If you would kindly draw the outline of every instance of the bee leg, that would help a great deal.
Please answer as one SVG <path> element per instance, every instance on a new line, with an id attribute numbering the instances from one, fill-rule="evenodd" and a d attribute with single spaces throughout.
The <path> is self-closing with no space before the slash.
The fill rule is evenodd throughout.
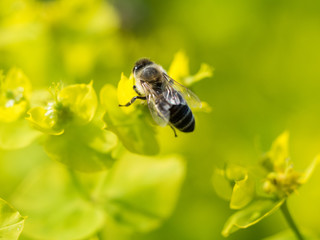
<path id="1" fill-rule="evenodd" d="M 133 85 L 133 88 L 134 90 L 139 96 L 142 95 L 138 90 L 136 86 L 137 85 Z"/>
<path id="2" fill-rule="evenodd" d="M 134 103 L 136 99 L 146 100 L 146 97 L 138 96 L 133 97 L 131 100 L 129 100 L 131 101 L 124 105 L 119 104 L 119 107 L 127 107 Z"/>
<path id="3" fill-rule="evenodd" d="M 176 133 L 176 131 L 174 127 L 170 124 L 169 125 L 173 131 L 174 132 L 174 136 L 177 137 L 178 137 Z"/>

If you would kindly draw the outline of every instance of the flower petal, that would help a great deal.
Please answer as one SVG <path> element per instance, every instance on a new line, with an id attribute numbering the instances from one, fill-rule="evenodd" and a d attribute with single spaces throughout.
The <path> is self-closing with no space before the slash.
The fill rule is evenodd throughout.
<path id="1" fill-rule="evenodd" d="M 272 143 L 271 150 L 266 154 L 266 158 L 264 159 L 262 164 L 266 167 L 269 171 L 284 172 L 288 164 L 289 157 L 288 148 L 289 133 L 287 131 L 278 136 L 277 139 Z"/>
<path id="2" fill-rule="evenodd" d="M 53 112 L 48 114 L 48 110 L 42 107 L 34 107 L 28 111 L 29 116 L 26 118 L 31 124 L 34 128 L 44 133 L 52 135 L 61 135 L 64 131 L 64 129 L 60 127 L 56 127 L 57 120 L 54 116 Z"/>
<path id="3" fill-rule="evenodd" d="M 190 86 L 199 81 L 205 78 L 208 78 L 213 76 L 213 73 L 214 69 L 210 66 L 208 64 L 202 63 L 199 70 L 195 75 L 188 77 L 184 79 L 184 83 L 186 86 Z"/>
<path id="4" fill-rule="evenodd" d="M 319 158 L 320 156 L 316 156 L 315 158 L 307 168 L 299 179 L 300 184 L 303 184 L 307 182 L 311 176 L 315 168 L 318 164 L 319 162 Z"/>
<path id="5" fill-rule="evenodd" d="M 69 107 L 71 111 L 75 114 L 76 118 L 76 122 L 80 124 L 86 124 L 90 122 L 93 118 L 97 108 L 98 103 L 97 96 L 94 89 L 93 90 L 92 81 L 88 84 L 76 84 L 68 86 L 62 89 L 59 94 L 59 99 L 64 107 Z"/>
<path id="6" fill-rule="evenodd" d="M 124 105 L 129 102 L 135 96 L 137 96 L 137 94 L 133 89 L 134 81 L 134 77 L 132 73 L 128 79 L 122 72 L 121 77 L 121 78 L 118 84 L 117 93 L 119 104 Z M 135 106 L 134 104 L 129 107 L 126 107 L 122 108 L 124 112 L 129 113 L 134 111 L 136 104 Z"/>
<path id="7" fill-rule="evenodd" d="M 230 208 L 233 209 L 240 209 L 244 207 L 249 203 L 250 203 L 253 198 L 255 194 L 255 183 L 247 174 L 246 176 L 243 180 L 237 181 L 236 182 L 233 188 L 232 194 L 230 202 Z"/>
<path id="8" fill-rule="evenodd" d="M 168 74 L 171 77 L 176 81 L 182 84 L 184 84 L 183 79 L 184 78 L 189 76 L 189 60 L 184 51 L 180 51 L 176 53 L 169 69 Z"/>

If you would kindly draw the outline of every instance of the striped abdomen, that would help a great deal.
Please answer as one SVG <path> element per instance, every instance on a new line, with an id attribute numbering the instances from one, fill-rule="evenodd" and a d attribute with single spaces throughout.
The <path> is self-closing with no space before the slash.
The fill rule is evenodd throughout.
<path id="1" fill-rule="evenodd" d="M 194 117 L 191 110 L 188 105 L 184 105 L 180 104 L 181 105 L 172 105 L 170 109 L 170 117 L 169 121 L 174 127 L 183 132 L 190 132 L 194 131 L 195 126 L 195 122 Z"/>

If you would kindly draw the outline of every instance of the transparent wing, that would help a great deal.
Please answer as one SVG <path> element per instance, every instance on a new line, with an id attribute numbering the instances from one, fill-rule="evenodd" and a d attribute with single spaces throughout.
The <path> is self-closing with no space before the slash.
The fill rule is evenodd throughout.
<path id="1" fill-rule="evenodd" d="M 183 97 L 167 80 L 165 83 L 164 81 L 164 88 L 163 95 L 166 100 L 171 104 L 174 105 L 178 105 L 183 104 L 183 105 L 187 104 Z"/>
<path id="2" fill-rule="evenodd" d="M 160 96 L 156 94 L 152 88 L 150 88 L 148 84 L 144 83 L 141 84 L 144 89 L 146 96 L 148 105 L 151 115 L 156 123 L 161 126 L 165 126 L 168 124 L 170 116 L 170 112 L 169 110 L 171 106 L 170 105 L 160 94 Z"/>
<path id="3" fill-rule="evenodd" d="M 164 95 L 168 102 L 175 105 L 184 104 L 187 102 L 188 105 L 193 108 L 201 108 L 202 105 L 200 99 L 190 90 L 181 84 L 174 80 L 169 76 L 166 74 L 164 74 L 164 78 L 165 77 L 167 81 L 165 85 L 165 93 Z"/>

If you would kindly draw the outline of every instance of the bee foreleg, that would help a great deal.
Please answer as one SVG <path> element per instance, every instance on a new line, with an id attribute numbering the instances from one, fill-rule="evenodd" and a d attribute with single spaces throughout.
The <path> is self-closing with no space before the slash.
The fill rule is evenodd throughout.
<path id="1" fill-rule="evenodd" d="M 169 125 L 173 131 L 174 132 L 174 136 L 177 137 L 178 137 L 176 133 L 176 131 L 174 127 L 170 124 Z"/>
<path id="2" fill-rule="evenodd" d="M 136 85 L 133 85 L 133 88 L 135 92 L 139 95 L 142 95 L 138 90 Z"/>
<path id="3" fill-rule="evenodd" d="M 119 104 L 119 107 L 127 107 L 134 103 L 136 99 L 146 100 L 146 97 L 138 96 L 133 97 L 131 100 L 129 100 L 131 101 L 124 105 Z"/>

